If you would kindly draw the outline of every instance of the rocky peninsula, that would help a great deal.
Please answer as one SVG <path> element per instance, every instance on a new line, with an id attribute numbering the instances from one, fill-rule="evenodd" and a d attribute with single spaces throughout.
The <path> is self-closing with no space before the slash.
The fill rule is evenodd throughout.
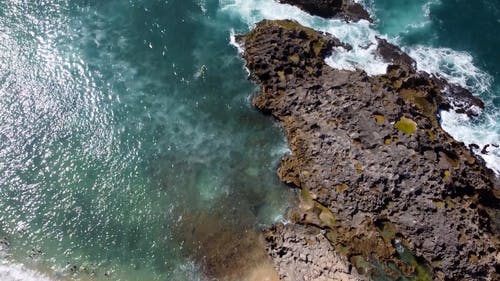
<path id="1" fill-rule="evenodd" d="M 390 64 L 385 75 L 370 76 L 362 70 L 350 71 L 331 68 L 323 60 L 338 48 L 352 48 L 330 35 L 318 32 L 292 21 L 266 21 L 259 22 L 250 33 L 236 37 L 244 49 L 243 56 L 252 79 L 260 85 L 260 93 L 253 98 L 253 104 L 264 113 L 274 116 L 285 129 L 291 152 L 282 159 L 278 174 L 282 181 L 297 189 L 301 201 L 289 213 L 289 223 L 264 230 L 267 250 L 282 280 L 499 280 L 499 203 L 500 189 L 499 180 L 467 146 L 455 140 L 440 127 L 440 111 L 452 109 L 471 116 L 477 115 L 477 108 L 485 106 L 467 90 L 426 73 L 417 71 L 414 61 L 397 47 L 379 38 L 378 54 Z M 324 11 L 324 5 L 341 9 L 335 13 L 345 19 L 347 1 L 290 1 L 281 1 L 294 4 L 308 11 Z"/>

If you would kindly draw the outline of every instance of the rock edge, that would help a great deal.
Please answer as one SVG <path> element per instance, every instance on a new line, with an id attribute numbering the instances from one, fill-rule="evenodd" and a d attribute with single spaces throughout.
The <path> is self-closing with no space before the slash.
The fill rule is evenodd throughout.
<path id="1" fill-rule="evenodd" d="M 439 126 L 439 110 L 452 107 L 450 100 L 456 100 L 450 89 L 465 93 L 463 89 L 423 72 L 417 72 L 408 57 L 396 47 L 386 42 L 381 45 L 386 47 L 378 52 L 391 63 L 385 75 L 371 77 L 362 71 L 346 71 L 334 69 L 325 64 L 324 59 L 335 48 L 350 48 L 331 35 L 320 33 L 291 21 L 261 21 L 249 34 L 236 38 L 245 48 L 244 57 L 252 79 L 260 84 L 260 92 L 253 100 L 253 104 L 262 111 L 275 117 L 285 129 L 292 153 L 283 158 L 278 173 L 281 181 L 301 189 L 301 204 L 290 212 L 291 221 L 308 229 L 317 228 L 335 250 L 325 255 L 339 254 L 346 258 L 346 269 L 352 265 L 355 271 L 373 278 L 379 275 L 394 276 L 406 276 L 423 280 L 498 280 L 498 233 L 499 183 L 492 171 L 462 143 L 456 141 Z M 307 267 L 319 257 L 312 256 L 303 263 L 295 262 L 300 255 L 301 247 L 282 246 L 300 244 L 293 226 L 276 227 L 266 231 L 268 250 L 283 280 L 322 280 L 309 275 L 298 279 L 289 277 L 287 273 L 302 266 L 307 273 Z M 479 102 L 466 93 L 460 101 L 465 109 Z"/>

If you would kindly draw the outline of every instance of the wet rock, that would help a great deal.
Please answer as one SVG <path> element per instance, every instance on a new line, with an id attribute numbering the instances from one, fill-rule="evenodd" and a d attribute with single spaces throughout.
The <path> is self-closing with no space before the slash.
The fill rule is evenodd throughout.
<path id="1" fill-rule="evenodd" d="M 8 253 L 10 248 L 10 244 L 7 239 L 8 238 L 1 238 L 0 236 L 0 258 L 4 258 L 6 257 Z"/>
<path id="2" fill-rule="evenodd" d="M 473 143 L 469 145 L 469 148 L 472 150 L 478 150 L 480 148 L 479 145 Z"/>
<path id="3" fill-rule="evenodd" d="M 420 72 L 421 81 L 424 83 L 430 81 L 440 89 L 440 103 L 439 105 L 441 110 L 453 110 L 458 113 L 462 114 L 466 114 L 470 117 L 477 117 L 484 108 L 484 102 L 475 96 L 468 90 L 458 85 L 449 83 L 444 79 L 422 72 Z M 398 47 L 388 42 L 387 40 L 377 37 L 378 44 L 377 49 L 378 54 L 388 63 L 395 65 L 406 73 L 416 74 L 417 70 L 417 65 L 415 61 Z"/>
<path id="4" fill-rule="evenodd" d="M 277 0 L 281 3 L 289 4 L 294 5 L 311 14 L 326 18 L 340 18 L 344 19 L 348 21 L 354 21 L 365 20 L 372 21 L 369 14 L 362 5 L 355 2 L 351 0 Z"/>
<path id="5" fill-rule="evenodd" d="M 481 153 L 486 155 L 489 154 L 488 149 L 490 146 L 490 144 L 486 144 L 488 145 L 485 145 L 481 151 Z"/>
<path id="6" fill-rule="evenodd" d="M 442 106 L 442 108 L 447 110 L 452 109 L 458 113 L 462 114 L 466 114 L 470 117 L 475 117 L 479 116 L 481 112 L 485 105 L 483 101 L 477 97 L 476 97 L 468 90 L 458 85 L 454 84 L 447 83 L 446 80 L 437 78 L 434 77 L 436 83 L 441 86 L 444 101 L 446 102 Z"/>
<path id="7" fill-rule="evenodd" d="M 340 254 L 362 273 L 373 276 L 378 274 L 373 261 L 382 265 L 384 274 L 397 278 L 402 275 L 428 280 L 493 280 L 497 278 L 498 251 L 499 183 L 493 172 L 462 143 L 456 141 L 439 126 L 439 110 L 448 104 L 444 90 L 449 84 L 428 74 L 412 70 L 405 55 L 387 46 L 383 52 L 394 58 L 385 75 L 370 77 L 363 71 L 349 71 L 334 69 L 324 63 L 324 58 L 330 54 L 333 46 L 347 47 L 330 35 L 316 32 L 291 21 L 262 21 L 249 34 L 236 38 L 245 48 L 244 57 L 252 78 L 260 84 L 260 92 L 253 100 L 254 105 L 264 112 L 273 115 L 285 129 L 292 154 L 285 156 L 278 173 L 283 181 L 308 192 L 307 200 L 292 212 L 290 220 L 308 230 L 320 229 L 336 253 Z M 276 241 L 287 241 L 290 233 L 297 235 L 292 240 L 299 241 L 305 232 L 288 225 L 286 231 L 272 231 L 276 237 L 267 240 L 268 250 L 273 258 L 280 274 L 300 265 L 283 262 L 282 247 L 273 246 Z M 286 254 L 305 260 L 307 264 L 319 264 L 318 255 L 300 256 L 303 247 L 291 247 Z M 404 261 L 401 248 L 413 252 L 414 259 Z"/>
<path id="8" fill-rule="evenodd" d="M 378 46 L 377 47 L 377 51 L 379 54 L 386 62 L 399 65 L 405 68 L 409 72 L 416 72 L 416 62 L 408 55 L 401 50 L 401 49 L 394 45 L 389 43 L 387 40 L 377 37 Z"/>
<path id="9" fill-rule="evenodd" d="M 348 259 L 337 253 L 331 244 L 321 232 L 320 228 L 308 227 L 295 224 L 284 225 L 280 224 L 264 231 L 264 235 L 268 246 L 268 253 L 272 257 L 276 267 L 279 269 L 279 276 L 281 281 L 306 281 L 304 280 L 319 281 L 339 280 L 346 281 L 355 281 L 368 280 L 367 278 L 357 273 L 356 269 L 350 268 Z"/>

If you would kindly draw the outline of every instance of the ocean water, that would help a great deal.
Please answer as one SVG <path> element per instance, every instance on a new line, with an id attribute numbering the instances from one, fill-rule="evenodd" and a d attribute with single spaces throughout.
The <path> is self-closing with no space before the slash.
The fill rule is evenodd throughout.
<path id="1" fill-rule="evenodd" d="M 326 61 L 332 66 L 347 69 L 363 69 L 371 75 L 384 73 L 387 65 L 374 54 L 377 35 L 399 45 L 417 60 L 418 67 L 466 87 L 485 100 L 487 106 L 480 118 L 471 119 L 452 113 L 442 112 L 444 129 L 461 141 L 483 145 L 500 143 L 500 94 L 499 51 L 500 4 L 495 1 L 393 1 L 371 0 L 361 1 L 373 15 L 375 22 L 348 23 L 311 16 L 294 7 L 267 0 L 0 0 L 0 239 L 0 280 L 206 280 L 206 259 L 222 249 L 238 249 L 236 256 L 244 259 L 249 249 L 241 247 L 241 236 L 252 242 L 254 229 L 281 219 L 289 203 L 290 193 L 278 180 L 275 172 L 280 156 L 287 152 L 286 140 L 277 124 L 250 107 L 249 99 L 258 87 L 249 81 L 237 48 L 231 44 L 233 34 L 246 32 L 262 19 L 293 19 L 305 25 L 331 33 L 354 47 L 353 53 L 336 50 Z M 492 169 L 500 173 L 500 149 L 491 146 L 488 155 L 482 155 Z"/>
<path id="2" fill-rule="evenodd" d="M 281 219 L 288 204 L 289 190 L 279 182 L 275 172 L 280 158 L 287 150 L 284 135 L 275 122 L 250 107 L 249 98 L 258 88 L 249 81 L 237 50 L 229 44 L 231 28 L 247 26 L 222 12 L 217 1 L 169 1 L 7 0 L 0 2 L 0 238 L 5 237 L 9 244 L 0 256 L 0 280 L 41 280 L 31 276 L 27 269 L 39 271 L 56 280 L 204 280 L 200 268 L 204 257 L 218 250 L 207 242 L 232 249 L 245 232 Z M 213 234 L 223 240 L 205 240 Z"/>
<path id="3" fill-rule="evenodd" d="M 475 143 L 482 147 L 489 145 L 487 154 L 480 155 L 496 173 L 500 175 L 500 110 L 500 40 L 499 32 L 500 28 L 500 2 L 496 0 L 469 1 L 463 0 L 363 0 L 362 2 L 372 13 L 376 21 L 375 29 L 390 40 L 400 46 L 416 60 L 418 69 L 441 76 L 452 82 L 463 86 L 487 103 L 482 115 L 478 118 L 470 119 L 465 116 L 456 114 L 452 112 L 442 112 L 442 127 L 455 138 L 468 144 Z"/>

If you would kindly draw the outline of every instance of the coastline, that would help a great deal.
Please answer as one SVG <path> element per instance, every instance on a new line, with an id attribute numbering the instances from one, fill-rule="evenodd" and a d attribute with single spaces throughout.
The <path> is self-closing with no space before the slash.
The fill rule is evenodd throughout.
<path id="1" fill-rule="evenodd" d="M 444 33 L 435 23 L 457 20 L 473 27 L 447 30 L 459 42 L 470 42 L 461 32 L 478 29 L 483 20 L 462 20 L 472 15 L 500 17 L 500 7 L 487 0 L 499 13 L 483 11 L 478 3 L 440 2 L 431 9 L 428 2 L 390 2 L 367 0 L 244 0 L 198 1 L 111 1 L 104 3 L 29 2 L 0 4 L 4 32 L 2 82 L 1 134 L 4 139 L 0 207 L 0 281 L 129 280 L 242 281 L 313 280 L 317 281 L 500 280 L 499 221 L 500 142 L 500 72 L 483 66 L 484 59 L 500 63 L 495 55 L 479 56 L 470 46 L 463 50 L 442 40 L 426 41 Z M 491 45 L 477 39 L 479 48 L 500 49 L 500 36 Z M 407 26 L 428 20 L 426 29 Z M 448 13 L 437 16 L 438 7 Z"/>
<path id="2" fill-rule="evenodd" d="M 244 57 L 252 79 L 260 84 L 262 92 L 253 99 L 254 105 L 263 112 L 274 116 L 285 129 L 292 153 L 284 157 L 278 172 L 281 180 L 301 190 L 301 205 L 290 212 L 291 224 L 275 226 L 264 231 L 268 249 L 282 280 L 321 280 L 330 274 L 341 280 L 362 280 L 363 276 L 408 276 L 422 280 L 466 280 L 471 277 L 480 280 L 493 280 L 498 277 L 494 267 L 498 245 L 498 179 L 471 150 L 454 139 L 439 126 L 439 111 L 459 107 L 457 112 L 474 116 L 473 106 L 481 107 L 481 101 L 462 88 L 415 69 L 412 60 L 398 48 L 380 40 L 378 53 L 390 64 L 387 74 L 371 77 L 362 71 L 347 71 L 330 68 L 324 61 L 334 46 L 349 50 L 348 46 L 329 35 L 320 33 L 291 21 L 262 21 L 248 34 L 236 38 L 244 47 Z M 340 254 L 342 266 L 326 266 L 322 271 L 310 265 L 322 264 L 321 258 Z M 317 254 L 309 243 L 322 245 L 325 238 L 332 247 Z M 300 253 L 310 251 L 306 257 Z M 377 269 L 375 262 L 383 265 Z"/>

